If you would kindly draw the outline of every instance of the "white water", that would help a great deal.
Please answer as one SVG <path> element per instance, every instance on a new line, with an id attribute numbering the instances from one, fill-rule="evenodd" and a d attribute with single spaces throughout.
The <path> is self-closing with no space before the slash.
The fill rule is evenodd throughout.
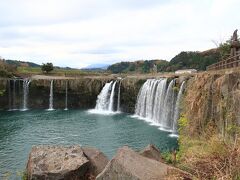
<path id="1" fill-rule="evenodd" d="M 138 95 L 135 109 L 135 113 L 134 117 L 137 117 L 146 121 L 153 125 L 159 126 L 161 130 L 172 132 L 175 132 L 171 136 L 176 138 L 177 126 L 177 121 L 179 118 L 179 105 L 182 94 L 183 93 L 184 83 L 181 86 L 177 97 L 174 87 L 175 85 L 175 80 L 172 80 L 167 86 L 167 78 L 157 80 L 155 79 L 150 79 L 145 82 L 141 88 Z"/>
<path id="2" fill-rule="evenodd" d="M 30 79 L 24 79 L 23 82 L 23 106 L 21 110 L 24 111 L 28 110 L 28 106 L 27 108 L 28 103 L 28 99 L 29 89 L 29 85 L 31 81 Z"/>
<path id="3" fill-rule="evenodd" d="M 51 80 L 50 89 L 49 102 L 49 109 L 47 110 L 51 111 L 54 110 L 53 105 L 53 80 Z"/>
<path id="4" fill-rule="evenodd" d="M 114 110 L 114 107 L 115 89 L 117 81 L 113 82 L 113 81 L 110 82 L 105 84 L 102 90 L 98 96 L 97 99 L 95 109 L 89 111 L 90 113 L 105 114 L 113 114 L 118 113 L 118 112 Z"/>
<path id="5" fill-rule="evenodd" d="M 65 97 L 65 109 L 63 110 L 68 110 L 68 81 L 66 81 L 66 85 L 65 94 L 66 92 Z"/>
<path id="6" fill-rule="evenodd" d="M 168 129 L 170 130 L 172 126 L 173 120 L 174 111 L 175 105 L 175 95 L 174 91 L 175 92 L 173 88 L 175 84 L 175 80 L 173 80 L 169 83 L 168 87 L 164 101 L 163 116 L 160 118 L 162 118 L 161 123 L 162 127 L 166 129 Z"/>
<path id="7" fill-rule="evenodd" d="M 120 100 L 121 92 L 121 86 L 122 80 L 120 80 L 118 90 L 118 98 L 117 107 L 117 111 L 120 112 L 121 110 L 120 106 L 120 102 L 121 98 Z"/>
<path id="8" fill-rule="evenodd" d="M 174 116 L 173 120 L 174 119 L 173 124 L 172 131 L 173 129 L 173 134 L 177 134 L 177 127 L 178 123 L 177 122 L 180 116 L 180 104 L 183 92 L 185 85 L 185 81 L 183 81 L 180 88 L 177 98 L 176 104 L 174 112 Z"/>
<path id="9" fill-rule="evenodd" d="M 12 109 L 11 102 L 11 80 L 8 80 L 8 101 L 9 111 L 13 110 Z"/>
<path id="10" fill-rule="evenodd" d="M 12 110 L 16 110 L 16 81 L 14 78 L 13 83 L 13 94 L 12 99 L 13 97 L 12 101 L 13 105 L 12 103 Z"/>
<path id="11" fill-rule="evenodd" d="M 111 93 L 109 101 L 108 111 L 114 111 L 114 100 L 115 90 L 116 82 L 118 81 L 115 81 L 112 86 Z"/>

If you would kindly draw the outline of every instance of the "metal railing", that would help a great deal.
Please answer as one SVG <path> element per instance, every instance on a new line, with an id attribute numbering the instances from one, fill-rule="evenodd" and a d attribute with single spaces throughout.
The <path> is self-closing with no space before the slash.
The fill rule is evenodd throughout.
<path id="1" fill-rule="evenodd" d="M 210 70 L 218 70 L 230 68 L 240 67 L 240 53 L 236 54 L 238 55 L 233 56 L 221 61 L 211 65 L 207 66 L 207 70 L 209 71 Z"/>

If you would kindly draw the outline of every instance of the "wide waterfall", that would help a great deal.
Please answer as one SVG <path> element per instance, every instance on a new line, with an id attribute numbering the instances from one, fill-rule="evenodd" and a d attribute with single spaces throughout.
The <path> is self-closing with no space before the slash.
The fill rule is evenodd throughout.
<path id="1" fill-rule="evenodd" d="M 53 80 L 51 80 L 50 89 L 49 102 L 49 110 L 48 108 L 49 111 L 54 110 L 53 105 Z"/>
<path id="2" fill-rule="evenodd" d="M 28 103 L 28 99 L 29 89 L 29 85 L 31 81 L 30 79 L 24 79 L 23 82 L 23 106 L 21 110 L 24 111 L 28 110 L 28 106 L 27 108 Z"/>
<path id="3" fill-rule="evenodd" d="M 138 95 L 135 110 L 135 116 L 142 118 L 152 124 L 159 126 L 161 130 L 172 131 L 170 132 L 176 131 L 177 124 L 177 120 L 179 116 L 179 109 L 175 106 L 179 106 L 179 102 L 183 91 L 184 84 L 183 82 L 179 91 L 178 96 L 177 95 L 175 87 L 175 78 L 167 85 L 167 78 L 163 78 L 158 80 L 154 79 L 150 79 L 145 82 L 141 88 Z"/>
<path id="4" fill-rule="evenodd" d="M 66 81 L 65 92 L 65 109 L 63 110 L 68 110 L 68 81 Z"/>

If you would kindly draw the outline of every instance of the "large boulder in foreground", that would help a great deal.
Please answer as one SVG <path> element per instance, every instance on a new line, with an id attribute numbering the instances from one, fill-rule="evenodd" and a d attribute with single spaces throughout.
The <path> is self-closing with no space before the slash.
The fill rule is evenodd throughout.
<path id="1" fill-rule="evenodd" d="M 139 154 L 145 157 L 158 161 L 163 162 L 163 160 L 161 156 L 160 150 L 155 146 L 153 144 L 149 144 L 148 146 L 143 149 L 143 150 L 139 152 Z"/>
<path id="2" fill-rule="evenodd" d="M 168 171 L 168 170 L 172 168 L 168 166 L 167 165 L 157 161 L 144 157 L 133 151 L 133 150 L 126 146 L 120 148 L 117 153 L 115 157 L 110 161 L 103 171 L 103 172 L 98 175 L 96 179 L 99 180 L 111 180 L 115 179 L 122 180 L 157 180 L 164 179 L 164 178 Z"/>
<path id="3" fill-rule="evenodd" d="M 88 147 L 82 147 L 82 149 L 85 155 L 90 162 L 89 173 L 91 173 L 91 175 L 95 177 L 100 173 L 102 172 L 105 167 L 108 163 L 109 160 L 108 159 L 104 154 L 97 149 L 96 148 Z"/>
<path id="4" fill-rule="evenodd" d="M 34 146 L 31 151 L 29 157 L 27 165 L 27 173 L 28 179 L 47 179 L 51 180 L 66 179 L 72 180 L 73 179 L 86 179 L 85 176 L 88 170 L 90 162 L 85 156 L 80 146 L 71 146 L 67 147 L 59 146 Z"/>

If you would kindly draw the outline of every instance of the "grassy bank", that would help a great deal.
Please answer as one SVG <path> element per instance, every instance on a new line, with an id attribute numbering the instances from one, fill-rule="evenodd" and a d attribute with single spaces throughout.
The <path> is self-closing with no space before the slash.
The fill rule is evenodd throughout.
<path id="1" fill-rule="evenodd" d="M 108 73 L 101 71 L 90 71 L 75 69 L 68 69 L 58 68 L 54 68 L 54 70 L 48 73 L 48 75 L 59 76 L 73 77 L 84 76 L 88 76 L 95 75 L 93 76 L 104 75 L 108 75 Z M 43 73 L 40 67 L 18 67 L 17 70 L 18 74 L 28 76 L 32 75 L 43 74 Z"/>

